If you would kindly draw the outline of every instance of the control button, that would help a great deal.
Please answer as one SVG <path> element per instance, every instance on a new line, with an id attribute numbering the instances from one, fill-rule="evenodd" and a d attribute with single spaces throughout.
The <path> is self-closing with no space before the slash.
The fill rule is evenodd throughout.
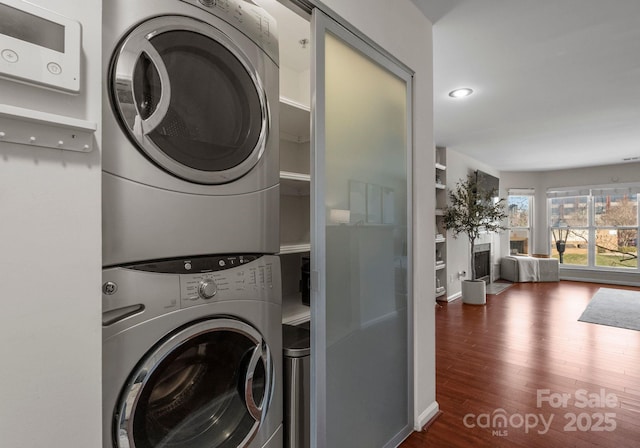
<path id="1" fill-rule="evenodd" d="M 224 267 L 226 264 L 225 260 L 220 259 L 218 263 L 220 267 Z"/>
<path id="2" fill-rule="evenodd" d="M 198 289 L 198 295 L 202 298 L 206 300 L 211 298 L 216 295 L 217 291 L 217 287 L 216 283 L 212 280 L 204 280 L 200 282 Z"/>
<path id="3" fill-rule="evenodd" d="M 6 61 L 10 63 L 14 63 L 18 62 L 19 58 L 18 54 L 14 51 L 9 49 L 3 49 L 1 53 L 2 58 Z"/>
<path id="4" fill-rule="evenodd" d="M 62 73 L 62 69 L 60 65 L 54 62 L 51 62 L 47 64 L 47 68 L 50 73 L 54 75 L 58 75 Z"/>

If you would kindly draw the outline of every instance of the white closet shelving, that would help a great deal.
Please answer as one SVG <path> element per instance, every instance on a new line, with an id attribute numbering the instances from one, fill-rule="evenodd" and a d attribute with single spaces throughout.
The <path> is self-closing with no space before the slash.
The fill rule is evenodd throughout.
<path id="1" fill-rule="evenodd" d="M 302 302 L 301 285 L 301 269 L 303 258 L 309 256 L 310 246 L 310 117 L 310 108 L 288 98 L 280 98 L 280 157 L 281 161 L 280 182 L 280 233 L 281 245 L 280 249 L 283 277 L 283 324 L 296 325 L 310 320 L 310 307 Z"/>
<path id="2" fill-rule="evenodd" d="M 446 179 L 446 148 L 436 147 L 435 180 L 435 192 L 436 198 L 435 221 L 436 226 L 435 245 L 435 298 L 439 301 L 447 301 L 447 276 L 446 259 L 447 255 L 446 236 L 446 231 L 443 220 L 444 210 L 447 202 Z"/>

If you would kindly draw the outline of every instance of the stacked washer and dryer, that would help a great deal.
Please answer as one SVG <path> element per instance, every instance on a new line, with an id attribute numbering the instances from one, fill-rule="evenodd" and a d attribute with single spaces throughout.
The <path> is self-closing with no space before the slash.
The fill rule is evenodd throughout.
<path id="1" fill-rule="evenodd" d="M 103 18 L 104 89 L 103 138 L 103 448 L 120 448 L 273 448 L 282 446 L 282 364 L 281 285 L 279 251 L 278 50 L 276 27 L 272 18 L 251 2 L 240 0 L 111 0 L 104 3 Z"/>

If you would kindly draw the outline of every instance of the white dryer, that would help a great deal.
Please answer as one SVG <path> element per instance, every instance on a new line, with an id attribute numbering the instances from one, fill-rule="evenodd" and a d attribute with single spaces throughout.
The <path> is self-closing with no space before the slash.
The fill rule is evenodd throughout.
<path id="1" fill-rule="evenodd" d="M 103 109 L 103 266 L 110 266 L 139 261 L 205 254 L 243 253 L 276 253 L 279 249 L 278 41 L 275 22 L 268 14 L 251 2 L 240 0 L 110 0 L 103 5 L 103 48 L 105 73 Z"/>
<path id="2" fill-rule="evenodd" d="M 189 258 L 112 268 L 103 270 L 103 448 L 283 448 L 281 291 L 279 258 L 273 255 L 255 256 L 237 256 Z"/>

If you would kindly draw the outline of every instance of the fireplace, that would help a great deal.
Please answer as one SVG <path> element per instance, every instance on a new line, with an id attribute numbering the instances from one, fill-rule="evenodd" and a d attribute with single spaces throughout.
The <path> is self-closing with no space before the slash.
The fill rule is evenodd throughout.
<path id="1" fill-rule="evenodd" d="M 474 246 L 473 261 L 475 267 L 477 280 L 484 280 L 486 284 L 491 282 L 491 246 L 490 242 L 485 244 L 478 244 Z"/>

